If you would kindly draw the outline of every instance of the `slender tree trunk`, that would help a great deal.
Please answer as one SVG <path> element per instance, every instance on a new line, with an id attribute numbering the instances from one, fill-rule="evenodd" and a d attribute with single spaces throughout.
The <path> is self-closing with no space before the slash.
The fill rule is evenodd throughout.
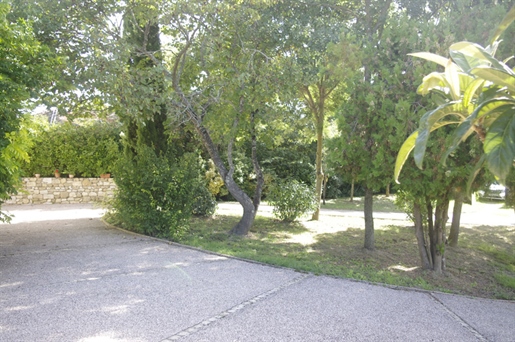
<path id="1" fill-rule="evenodd" d="M 316 209 L 312 216 L 312 220 L 319 220 L 320 208 L 320 204 L 322 192 L 322 185 L 324 177 L 322 162 L 323 160 L 323 136 L 324 120 L 324 116 L 323 111 L 318 113 L 316 120 L 317 141 L 316 160 L 316 177 L 315 198 L 317 205 Z"/>
<path id="2" fill-rule="evenodd" d="M 422 266 L 425 269 L 432 269 L 432 264 L 428 253 L 427 246 L 424 234 L 423 226 L 422 221 L 422 215 L 421 208 L 419 203 L 415 203 L 413 211 L 415 223 L 415 234 L 417 239 L 417 243 L 421 260 Z"/>
<path id="3" fill-rule="evenodd" d="M 448 240 L 450 247 L 456 247 L 458 244 L 459 235 L 460 227 L 460 223 L 462 208 L 464 197 L 463 191 L 460 189 L 456 189 L 455 196 L 455 200 L 453 208 L 453 213 L 452 220 Z"/>
<path id="4" fill-rule="evenodd" d="M 385 196 L 388 197 L 390 197 L 390 183 L 388 183 L 386 187 L 386 192 Z"/>
<path id="5" fill-rule="evenodd" d="M 264 180 L 264 176 L 257 157 L 257 141 L 255 129 L 255 115 L 257 112 L 257 110 L 251 113 L 251 142 L 252 146 L 251 151 L 251 155 L 253 166 L 254 172 L 256 175 L 256 188 L 254 193 L 253 202 L 255 208 L 255 212 L 257 213 L 261 201 L 262 193 L 265 181 Z"/>
<path id="6" fill-rule="evenodd" d="M 433 233 L 433 239 L 435 244 L 434 248 L 435 254 L 433 261 L 433 268 L 434 272 L 438 274 L 442 274 L 445 270 L 445 227 L 448 217 L 448 208 L 449 202 L 448 198 L 438 199 L 435 211 L 435 219 Z"/>
<path id="7" fill-rule="evenodd" d="M 434 264 L 435 257 L 436 253 L 435 246 L 436 246 L 434 230 L 433 215 L 433 207 L 429 199 L 427 197 L 425 200 L 426 204 L 427 218 L 428 227 L 429 249 L 432 263 Z"/>
<path id="8" fill-rule="evenodd" d="M 365 229 L 365 233 L 364 248 L 370 250 L 374 250 L 375 246 L 374 235 L 373 209 L 373 191 L 369 187 L 365 187 L 364 210 Z"/>
<path id="9" fill-rule="evenodd" d="M 351 181 L 350 199 L 350 202 L 353 202 L 354 196 L 355 180 L 354 176 Z"/>
<path id="10" fill-rule="evenodd" d="M 327 173 L 324 177 L 323 189 L 322 196 L 322 204 L 325 205 L 326 203 L 326 198 L 327 188 L 328 178 Z"/>
<path id="11" fill-rule="evenodd" d="M 513 169 L 510 174 L 508 176 L 506 181 L 505 194 L 505 204 L 507 208 L 513 208 L 515 211 L 515 176 L 512 175 L 513 171 L 514 173 Z"/>

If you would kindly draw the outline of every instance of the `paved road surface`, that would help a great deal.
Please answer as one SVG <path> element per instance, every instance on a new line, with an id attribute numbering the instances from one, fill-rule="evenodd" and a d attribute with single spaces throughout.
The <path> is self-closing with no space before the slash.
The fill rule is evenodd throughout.
<path id="1" fill-rule="evenodd" d="M 99 220 L 102 210 L 82 205 L 4 206 L 17 215 L 12 225 L 0 224 L 0 341 L 72 341 L 83 342 L 190 341 L 502 341 L 515 341 L 515 303 L 389 288 L 341 279 L 305 274 L 202 252 L 107 227 Z"/>

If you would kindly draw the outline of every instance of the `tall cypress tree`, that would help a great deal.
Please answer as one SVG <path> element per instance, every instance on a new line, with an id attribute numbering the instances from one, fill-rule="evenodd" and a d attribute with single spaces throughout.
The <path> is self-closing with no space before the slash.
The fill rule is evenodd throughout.
<path id="1" fill-rule="evenodd" d="M 134 72 L 133 76 L 136 82 L 136 86 L 140 86 L 151 87 L 153 92 L 156 93 L 155 99 L 160 98 L 164 88 L 164 79 L 161 75 L 150 72 L 137 72 L 143 69 L 150 69 L 156 67 L 155 62 L 148 57 L 141 54 L 137 51 L 156 51 L 155 56 L 158 60 L 162 60 L 160 36 L 160 31 L 157 20 L 148 20 L 142 23 L 138 22 L 132 13 L 127 12 L 124 19 L 124 30 L 127 42 L 134 48 L 128 61 L 129 69 Z M 165 126 L 167 108 L 163 103 L 155 107 L 141 109 L 140 115 L 136 117 L 119 113 L 119 116 L 126 127 L 128 145 L 125 151 L 131 155 L 135 155 L 137 145 L 142 144 L 151 147 L 158 156 L 162 155 L 167 152 L 168 142 Z M 138 79 L 136 75 L 144 75 Z"/>

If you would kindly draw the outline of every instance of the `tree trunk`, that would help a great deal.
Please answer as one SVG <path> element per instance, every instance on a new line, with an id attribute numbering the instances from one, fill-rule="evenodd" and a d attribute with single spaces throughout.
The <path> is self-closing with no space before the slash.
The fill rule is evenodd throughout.
<path id="1" fill-rule="evenodd" d="M 243 208 L 244 212 L 242 217 L 238 223 L 231 229 L 230 233 L 237 235 L 247 235 L 253 223 L 256 213 L 256 207 L 255 207 L 252 199 L 240 188 L 233 178 L 234 169 L 232 163 L 232 147 L 229 143 L 228 153 L 229 165 L 230 167 L 228 171 L 221 158 L 218 150 L 206 128 L 201 124 L 199 120 L 193 120 L 195 127 L 201 138 L 203 143 L 221 176 L 229 192 L 240 204 Z"/>
<path id="2" fill-rule="evenodd" d="M 322 204 L 325 205 L 326 203 L 327 184 L 328 180 L 329 177 L 326 175 L 324 175 L 323 191 L 322 194 Z"/>
<path id="3" fill-rule="evenodd" d="M 374 250 L 375 246 L 374 235 L 373 209 L 373 191 L 369 187 L 365 187 L 364 209 L 365 229 L 365 235 L 364 248 L 370 250 Z"/>
<path id="4" fill-rule="evenodd" d="M 319 220 L 320 206 L 321 197 L 322 193 L 322 185 L 324 177 L 323 169 L 322 165 L 323 157 L 323 139 L 324 117 L 323 112 L 321 113 L 319 112 L 316 119 L 317 142 L 316 159 L 316 182 L 315 193 L 316 207 L 315 211 L 312 216 L 312 220 Z"/>
<path id="5" fill-rule="evenodd" d="M 419 203 L 415 203 L 413 211 L 415 222 L 415 234 L 417 239 L 417 243 L 423 269 L 432 269 L 432 264 L 428 252 L 425 238 L 423 229 L 421 208 Z"/>
<path id="6" fill-rule="evenodd" d="M 350 198 L 350 202 L 353 202 L 354 194 L 355 180 L 356 179 L 352 178 L 351 183 Z"/>
<path id="7" fill-rule="evenodd" d="M 264 176 L 257 157 L 257 141 L 255 129 L 255 115 L 257 112 L 257 110 L 251 113 L 251 142 L 252 146 L 251 151 L 251 155 L 253 166 L 254 171 L 256 175 L 256 188 L 254 192 L 253 202 L 256 214 L 258 210 L 261 200 L 262 193 L 265 181 L 264 180 Z"/>
<path id="8" fill-rule="evenodd" d="M 448 208 L 449 202 L 448 198 L 438 199 L 435 211 L 435 217 L 433 233 L 433 239 L 435 244 L 434 249 L 433 247 L 435 256 L 433 260 L 433 268 L 434 272 L 438 274 L 442 274 L 445 270 L 445 227 L 448 217 Z"/>
<path id="9" fill-rule="evenodd" d="M 436 246 L 434 230 L 433 215 L 433 207 L 429 198 L 424 199 L 426 203 L 427 217 L 428 228 L 429 246 L 430 254 L 432 262 L 434 266 L 434 262 L 436 254 L 436 249 L 435 251 Z"/>
<path id="10" fill-rule="evenodd" d="M 460 223 L 462 208 L 464 197 L 464 193 L 460 189 L 456 189 L 454 206 L 453 207 L 453 213 L 452 220 L 448 240 L 450 247 L 455 247 L 458 245 L 458 241 L 460 228 Z"/>
<path id="11" fill-rule="evenodd" d="M 243 236 L 248 234 L 253 224 L 256 214 L 256 210 L 252 201 L 243 203 L 238 201 L 242 206 L 244 211 L 242 217 L 238 223 L 231 229 L 229 233 L 231 234 Z M 235 195 L 229 189 L 229 191 L 233 196 Z"/>
<path id="12" fill-rule="evenodd" d="M 385 196 L 388 197 L 390 197 L 390 183 L 388 183 L 386 187 L 386 192 Z"/>

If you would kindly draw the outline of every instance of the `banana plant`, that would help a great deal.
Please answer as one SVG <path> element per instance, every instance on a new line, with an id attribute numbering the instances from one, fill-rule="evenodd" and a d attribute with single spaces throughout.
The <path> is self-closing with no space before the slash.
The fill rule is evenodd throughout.
<path id="1" fill-rule="evenodd" d="M 427 52 L 413 53 L 412 56 L 425 59 L 437 63 L 445 68 L 445 72 L 433 72 L 426 76 L 416 92 L 422 95 L 437 93 L 444 97 L 445 102 L 436 108 L 425 113 L 420 120 L 419 128 L 407 138 L 399 151 L 396 162 L 394 175 L 397 182 L 401 170 L 411 151 L 414 150 L 415 164 L 421 169 L 430 132 L 447 125 L 456 125 L 451 145 L 444 154 L 442 160 L 445 164 L 446 158 L 455 151 L 459 144 L 468 138 L 471 134 L 476 133 L 482 142 L 484 155 L 476 166 L 476 173 L 484 164 L 502 183 L 514 164 L 515 154 L 515 72 L 503 61 L 497 60 L 494 55 L 499 43 L 498 38 L 507 27 L 515 18 L 515 5 L 505 17 L 492 38 L 490 45 L 485 48 L 471 42 L 460 42 L 450 46 L 450 59 Z M 473 180 L 474 174 L 469 182 Z"/>

